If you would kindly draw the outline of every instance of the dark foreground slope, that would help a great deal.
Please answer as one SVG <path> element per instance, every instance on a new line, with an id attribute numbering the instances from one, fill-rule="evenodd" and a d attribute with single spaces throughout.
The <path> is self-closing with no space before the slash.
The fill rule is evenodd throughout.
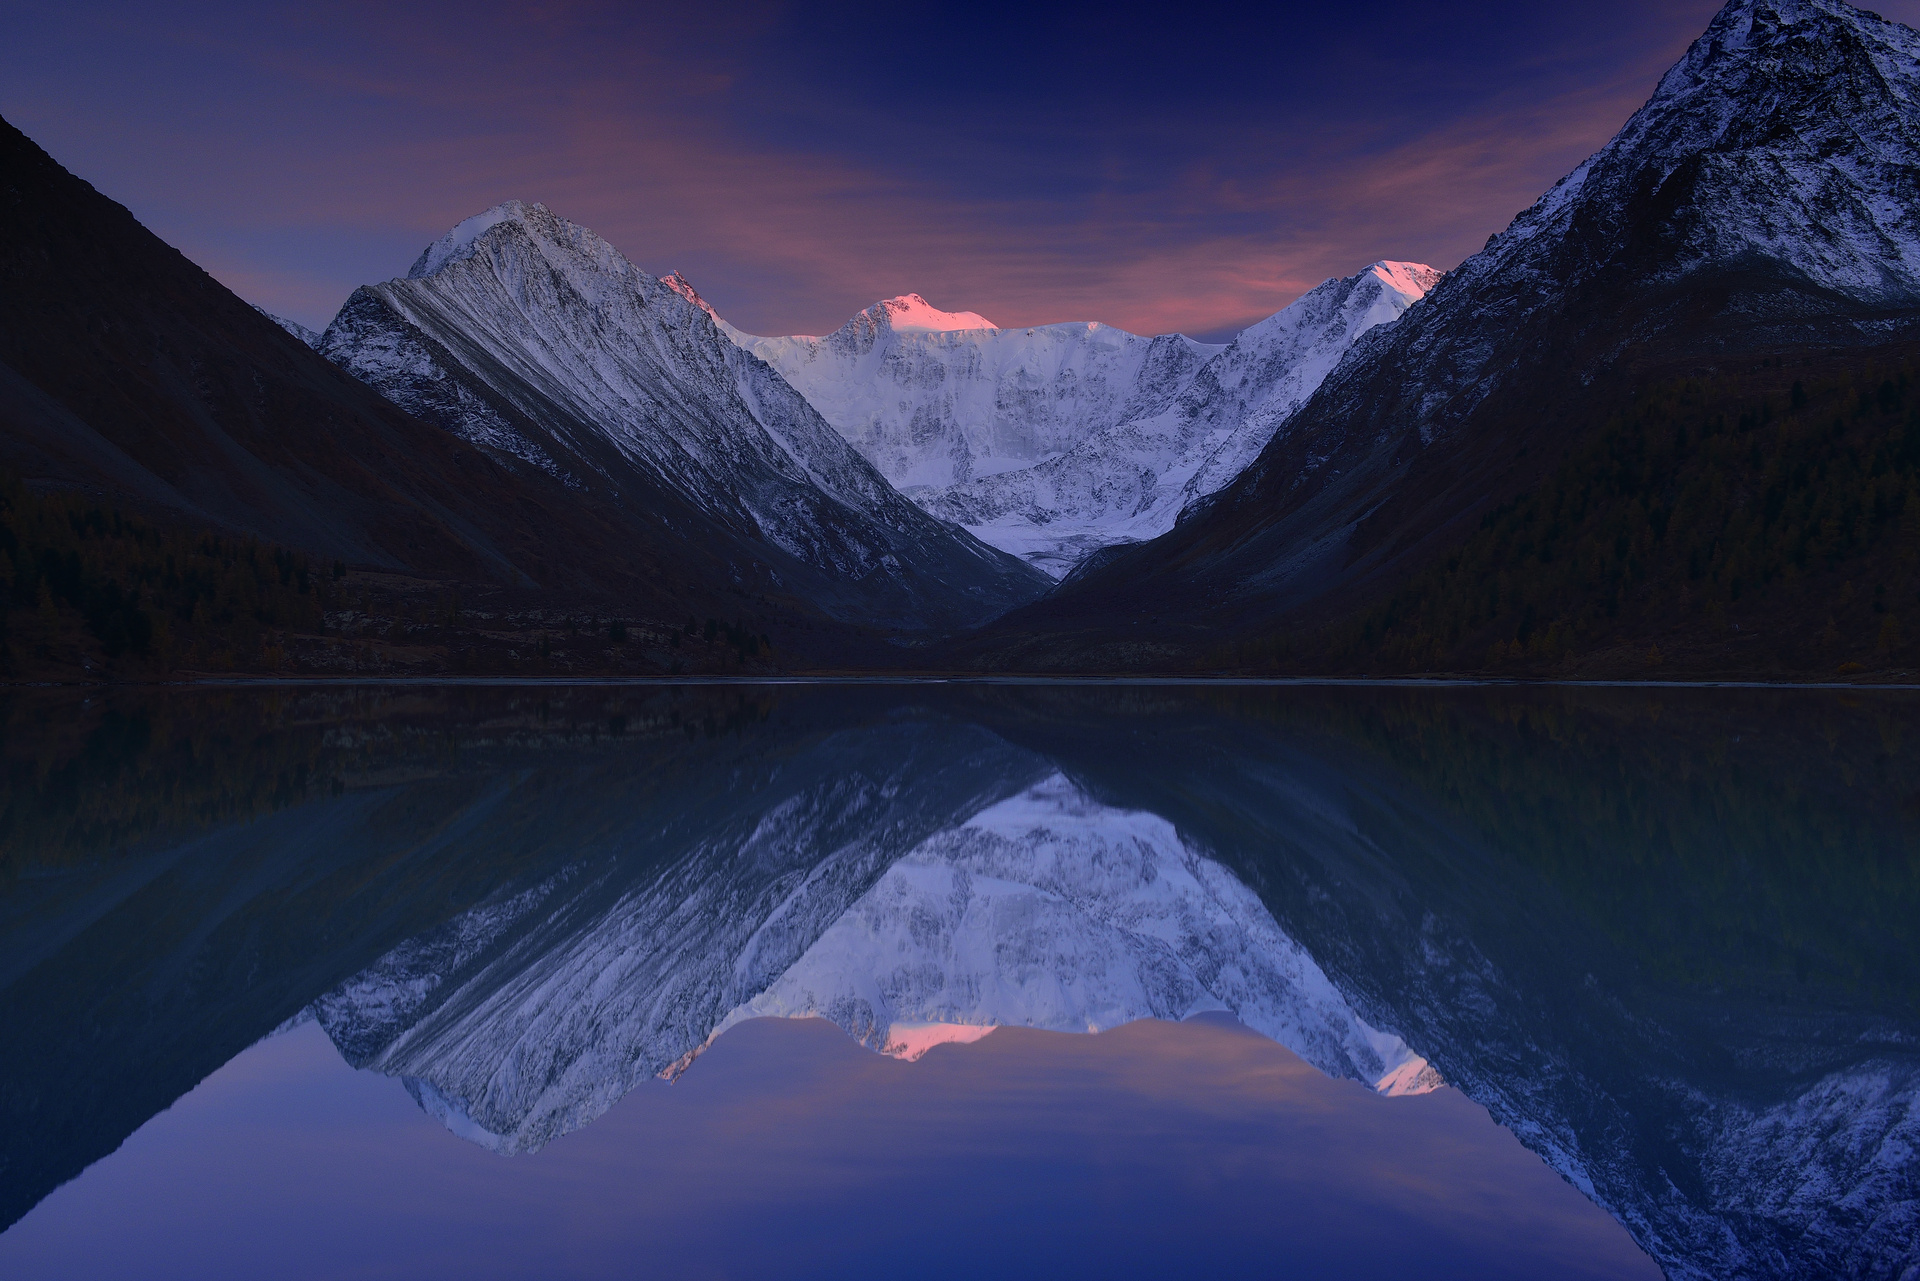
<path id="1" fill-rule="evenodd" d="M 1612 142 L 1555 187 L 1392 327 L 1366 338 L 1240 479 L 1155 542 L 1113 551 L 1075 574 L 1046 602 L 1006 618 L 973 660 L 1060 668 L 1237 666 L 1345 669 L 1481 667 L 1495 644 L 1527 646 L 1549 619 L 1492 609 L 1439 635 L 1382 612 L 1384 598 L 1483 528 L 1508 541 L 1448 587 L 1466 598 L 1529 589 L 1521 528 L 1484 526 L 1489 512 L 1577 483 L 1594 441 L 1657 399 L 1693 396 L 1703 423 L 1761 414 L 1770 393 L 1777 427 L 1796 381 L 1842 396 L 1895 379 L 1920 326 L 1920 35 L 1834 0 L 1733 0 Z M 1729 491 L 1712 516 L 1723 524 L 1762 505 L 1780 467 L 1830 470 L 1834 451 L 1791 454 L 1778 431 L 1746 436 L 1696 478 Z M 1710 630 L 1739 620 L 1662 601 L 1641 621 L 1654 632 L 1681 630 L 1703 655 L 1715 654 Z M 1681 500 L 1670 476 L 1655 476 L 1608 514 L 1657 522 Z M 1556 668 L 1598 651 L 1645 653 L 1645 637 L 1600 629 L 1563 637 Z M 1619 585 L 1598 569 L 1567 587 L 1570 599 L 1611 601 Z M 1856 540 L 1828 564 L 1840 593 L 1859 554 L 1880 552 Z M 1881 440 L 1868 433 L 1842 442 L 1838 457 L 1872 460 Z M 1638 565 L 1672 572 L 1671 548 L 1640 546 Z M 1722 564 L 1717 589 L 1730 605 L 1738 569 Z M 1717 531 L 1700 529 L 1684 555 L 1714 547 Z M 1808 618 L 1828 611 L 1825 598 L 1794 606 Z M 1744 652 L 1702 662 L 1744 665 Z"/>
<path id="2" fill-rule="evenodd" d="M 549 514 L 533 510 L 539 499 L 454 440 L 401 412 L 306 348 L 137 223 L 129 213 L 68 173 L 18 131 L 0 123 L 0 167 L 7 195 L 0 203 L 0 271 L 8 304 L 0 313 L 0 465 L 25 479 L 82 486 L 139 504 L 153 513 L 251 534 L 368 567 L 512 582 L 561 580 L 578 569 L 540 550 Z"/>

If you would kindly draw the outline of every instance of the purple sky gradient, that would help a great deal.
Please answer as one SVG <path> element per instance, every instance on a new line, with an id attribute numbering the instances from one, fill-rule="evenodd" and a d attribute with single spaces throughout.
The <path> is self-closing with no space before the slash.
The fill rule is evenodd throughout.
<path id="1" fill-rule="evenodd" d="M 1137 331 L 1222 335 L 1276 310 L 1319 281 L 1387 256 L 1452 267 L 1615 131 L 1716 10 L 1714 0 L 1625 0 L 1602 7 L 1488 3 L 1297 6 L 607 4 L 576 0 L 532 4 L 146 5 L 86 0 L 55 6 L 7 1 L 0 55 L 0 113 L 250 301 L 319 327 L 357 284 L 393 277 L 451 223 L 509 197 L 540 201 L 601 233 L 648 271 L 682 270 L 726 317 L 753 333 L 826 332 L 875 299 L 909 291 L 1009 326 L 1094 318 Z M 1920 22 L 1920 0 L 1881 4 L 1887 17 Z"/>

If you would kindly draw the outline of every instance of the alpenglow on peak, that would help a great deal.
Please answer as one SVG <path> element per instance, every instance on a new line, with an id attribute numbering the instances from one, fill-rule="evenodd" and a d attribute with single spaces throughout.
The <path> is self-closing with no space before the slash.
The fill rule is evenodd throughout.
<path id="1" fill-rule="evenodd" d="M 927 333 L 998 329 L 995 324 L 976 312 L 946 312 L 934 307 L 917 293 L 909 293 L 879 302 L 868 311 L 878 319 L 883 315 L 891 329 L 898 333 Z"/>

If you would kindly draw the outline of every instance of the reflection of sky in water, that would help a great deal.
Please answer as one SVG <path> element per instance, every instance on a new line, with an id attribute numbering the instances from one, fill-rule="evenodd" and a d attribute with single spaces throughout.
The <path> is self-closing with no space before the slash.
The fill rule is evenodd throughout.
<path id="1" fill-rule="evenodd" d="M 452 1136 L 388 1077 L 349 1070 L 318 1028 L 309 1023 L 247 1051 L 0 1237 L 0 1272 L 10 1277 L 839 1276 L 874 1270 L 928 1276 L 1182 1276 L 1197 1266 L 1214 1275 L 1497 1277 L 1657 1277 L 1621 1228 L 1455 1090 L 1395 1100 L 1325 1076 L 1266 1039 L 1206 1015 L 1183 1025 L 1143 1022 L 1091 1037 L 1010 1029 L 906 1063 L 862 1050 L 824 1020 L 756 1020 L 737 1026 L 676 1083 L 643 1085 L 600 1120 L 530 1156 L 503 1158 Z"/>

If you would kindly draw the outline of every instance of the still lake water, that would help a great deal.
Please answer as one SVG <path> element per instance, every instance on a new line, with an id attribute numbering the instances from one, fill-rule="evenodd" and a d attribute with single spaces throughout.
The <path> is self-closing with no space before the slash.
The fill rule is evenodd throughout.
<path id="1" fill-rule="evenodd" d="M 1920 697 L 1901 692 L 1633 689 L 869 686 L 235 688 L 5 696 L 0 880 L 0 1276 L 35 1277 L 828 1277 L 875 1270 L 941 1276 L 1892 1277 L 1920 1272 Z"/>

